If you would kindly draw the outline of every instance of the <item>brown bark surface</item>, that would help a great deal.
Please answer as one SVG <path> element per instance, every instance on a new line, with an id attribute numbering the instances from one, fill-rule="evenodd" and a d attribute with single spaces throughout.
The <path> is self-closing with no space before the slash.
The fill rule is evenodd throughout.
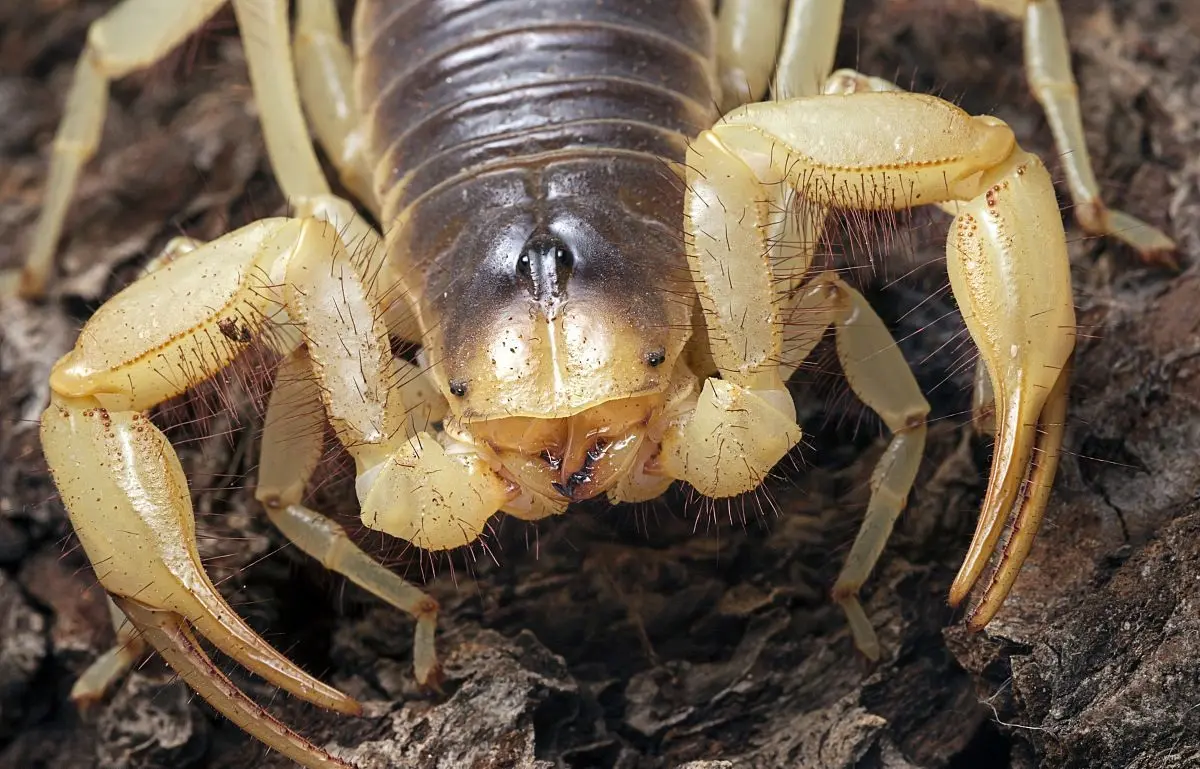
<path id="1" fill-rule="evenodd" d="M 246 691 L 304 733 L 368 767 L 818 767 L 822 769 L 1200 767 L 1200 232 L 1200 14 L 1192 0 L 1063 0 L 1093 159 L 1109 202 L 1165 228 L 1180 244 L 1181 273 L 1143 265 L 1121 245 L 1069 231 L 1081 330 L 1065 457 L 1042 535 L 1006 608 L 984 634 L 967 634 L 944 598 L 974 525 L 989 462 L 988 446 L 966 424 L 972 365 L 940 263 L 945 216 L 913 215 L 892 234 L 848 241 L 847 261 L 895 331 L 934 407 L 929 449 L 910 504 L 864 596 L 887 651 L 874 667 L 854 654 L 842 616 L 826 597 L 866 504 L 866 479 L 885 442 L 880 426 L 850 396 L 830 364 L 798 380 L 807 443 L 794 467 L 745 504 L 706 506 L 678 492 L 640 511 L 589 506 L 535 528 L 506 520 L 484 548 L 433 562 L 411 558 L 392 545 L 382 554 L 443 602 L 439 641 L 449 677 L 442 696 L 418 691 L 411 677 L 411 621 L 285 548 L 251 497 L 258 429 L 252 371 L 163 412 L 195 488 L 202 552 L 232 603 L 268 638 L 311 671 L 365 701 L 368 715 L 354 720 L 316 711 L 235 672 Z M 0 305 L 0 767 L 267 767 L 288 765 L 218 718 L 155 660 L 131 674 L 107 702 L 81 716 L 66 699 L 73 680 L 112 640 L 101 591 L 75 542 L 40 455 L 36 427 L 50 367 L 97 304 L 134 278 L 141 263 L 177 233 L 205 239 L 286 208 L 267 165 L 232 15 L 226 12 L 162 64 L 114 85 L 101 151 L 82 175 L 49 300 Z M 1001 117 L 1058 171 L 1049 132 L 1022 74 L 1020 29 L 964 0 L 866 0 L 849 2 L 838 61 Z M 0 267 L 19 264 L 40 203 L 50 142 L 87 24 L 112 4 L 98 0 L 0 0 Z M 319 498 L 342 511 L 347 472 L 334 457 Z"/>

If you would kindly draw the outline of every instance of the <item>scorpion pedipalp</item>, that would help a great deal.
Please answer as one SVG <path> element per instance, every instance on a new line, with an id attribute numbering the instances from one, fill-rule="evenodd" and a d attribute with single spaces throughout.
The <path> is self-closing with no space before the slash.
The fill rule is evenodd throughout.
<path id="1" fill-rule="evenodd" d="M 698 229 L 693 264 L 702 265 L 729 244 L 752 244 L 719 252 L 721 274 L 762 268 L 765 226 L 747 214 L 720 239 L 701 236 L 714 229 L 703 222 L 716 208 L 702 203 L 707 189 L 719 196 L 722 208 L 737 211 L 763 208 L 746 190 L 746 179 L 756 177 L 764 186 L 781 177 L 817 205 L 869 210 L 903 208 L 916 204 L 945 204 L 957 214 L 946 249 L 951 286 L 986 366 L 998 406 L 996 455 L 980 524 L 951 599 L 956 604 L 966 596 L 997 549 L 1004 525 L 1028 475 L 1034 484 L 1015 514 L 1013 540 L 1001 554 L 1001 568 L 988 588 L 972 624 L 982 627 L 1003 601 L 1040 522 L 1048 495 L 1035 485 L 1053 476 L 1061 437 L 1066 365 L 1075 344 L 1075 319 L 1065 238 L 1050 177 L 1040 161 L 1017 146 L 1010 128 L 992 117 L 971 117 L 946 101 L 892 89 L 751 105 L 736 110 L 703 136 L 689 155 L 689 200 L 694 200 L 693 226 Z M 856 574 L 869 571 L 915 476 L 915 466 L 889 487 L 889 515 L 866 525 L 848 563 Z M 746 324 L 739 329 L 751 340 L 738 346 L 755 353 L 739 369 L 731 359 L 721 370 L 762 377 L 763 362 L 776 358 L 777 335 Z M 720 294 L 734 283 L 698 273 L 702 296 L 720 312 L 709 313 L 710 333 L 729 339 L 723 324 L 736 322 L 737 302 Z M 860 647 L 869 654 L 878 646 L 856 603 L 849 603 L 862 580 L 842 575 L 834 595 L 845 604 Z M 866 359 L 854 354 L 842 361 L 854 386 L 853 368 Z M 897 437 L 916 424 L 901 420 L 888 423 Z M 835 141 L 817 126 L 842 125 Z M 941 127 L 935 135 L 925 130 L 928 124 Z M 911 408 L 913 419 L 924 414 Z"/>
<path id="2" fill-rule="evenodd" d="M 996 446 L 989 483 L 975 535 L 951 592 L 951 604 L 959 605 L 978 582 L 1012 515 L 1013 534 L 1001 557 L 1005 568 L 989 586 L 971 624 L 982 628 L 999 607 L 1036 533 L 1049 492 L 1042 488 L 1055 473 L 1062 438 L 1069 360 L 1074 346 L 1075 323 L 1065 239 L 1045 235 L 1062 229 L 1048 172 L 1037 158 L 1020 151 L 981 181 L 982 193 L 959 207 L 947 245 L 948 274 L 966 323 L 978 346 L 994 394 Z"/>
<path id="3" fill-rule="evenodd" d="M 396 362 L 369 342 L 376 319 L 363 308 L 377 304 L 361 274 L 346 257 L 338 231 L 325 220 L 266 219 L 156 263 L 156 269 L 121 292 L 94 315 L 74 350 L 57 363 L 51 377 L 52 399 L 42 418 L 42 446 L 75 529 L 101 584 L 141 634 L 214 707 L 273 748 L 308 766 L 333 767 L 344 765 L 281 724 L 239 691 L 209 660 L 196 641 L 201 636 L 249 670 L 307 702 L 350 715 L 362 712 L 357 701 L 306 673 L 260 638 L 222 597 L 205 572 L 198 553 L 190 492 L 180 461 L 164 434 L 142 412 L 230 366 L 247 345 L 221 332 L 221 322 L 230 317 L 285 357 L 269 411 L 259 495 L 274 523 L 304 551 L 417 618 L 415 665 L 421 683 L 434 683 L 438 671 L 432 642 L 437 603 L 363 554 L 331 520 L 298 504 L 320 448 L 323 422 L 290 420 L 279 412 L 310 414 L 326 399 L 341 436 L 365 456 L 386 452 L 384 429 L 399 419 L 409 387 L 390 388 L 391 397 L 376 386 Z M 102 657 L 78 693 L 82 701 L 93 700 L 132 662 L 130 653 Z M 342 323 L 358 324 L 362 336 L 343 350 L 320 349 L 321 339 L 338 332 Z M 319 302 L 300 302 L 300 291 L 330 280 Z M 325 271 L 306 270 L 316 258 L 327 260 Z M 366 392 L 381 392 L 382 405 L 361 397 Z M 364 389 L 345 394 L 361 376 Z M 139 321 L 147 316 L 158 320 L 151 328 Z M 318 365 L 308 354 L 314 350 L 323 356 Z M 375 371 L 365 360 L 375 356 Z"/>
<path id="4" fill-rule="evenodd" d="M 951 602 L 957 604 L 971 591 L 972 585 L 968 583 L 976 565 L 985 560 L 990 553 L 984 547 L 976 548 L 976 541 L 986 541 L 994 531 L 1008 529 L 1012 532 L 1000 551 L 995 568 L 978 602 L 969 609 L 967 619 L 969 628 L 980 631 L 991 621 L 1004 603 L 1031 549 L 1045 512 L 1061 452 L 1068 399 L 1070 367 L 1068 362 L 1048 396 L 1036 427 L 1036 438 L 1032 450 L 1029 470 L 1021 496 L 1008 520 L 992 519 L 989 528 L 984 529 L 982 517 L 967 558 L 952 588 Z"/>

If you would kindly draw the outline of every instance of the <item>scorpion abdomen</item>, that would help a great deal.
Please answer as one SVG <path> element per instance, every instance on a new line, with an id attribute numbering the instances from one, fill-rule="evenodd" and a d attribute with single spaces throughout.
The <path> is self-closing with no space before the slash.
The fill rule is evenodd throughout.
<path id="1" fill-rule="evenodd" d="M 436 187 L 475 177 L 497 164 L 539 164 L 565 152 L 619 150 L 681 161 L 686 140 L 711 125 L 715 117 L 712 14 L 705 0 L 438 0 L 411 1 L 365 0 L 359 3 L 355 26 L 359 99 L 366 113 L 369 151 L 376 160 L 375 184 L 389 221 Z"/>

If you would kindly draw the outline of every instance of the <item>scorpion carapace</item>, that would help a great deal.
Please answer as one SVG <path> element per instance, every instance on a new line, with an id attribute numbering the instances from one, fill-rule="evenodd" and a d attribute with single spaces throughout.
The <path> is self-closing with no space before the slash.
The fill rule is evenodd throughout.
<path id="1" fill-rule="evenodd" d="M 661 392 L 677 357 L 689 337 L 694 296 L 679 227 L 671 227 L 669 212 L 682 207 L 682 186 L 662 160 L 592 152 L 580 157 L 554 155 L 533 168 L 494 173 L 430 196 L 410 213 L 393 247 L 424 267 L 413 278 L 425 348 L 453 412 L 466 422 L 513 416 L 567 416 L 612 399 Z"/>
<path id="2" fill-rule="evenodd" d="M 924 450 L 929 406 L 885 325 L 862 296 L 836 274 L 813 266 L 828 209 L 876 210 L 940 204 L 955 216 L 947 242 L 948 278 L 982 362 L 979 412 L 994 408 L 997 451 L 977 531 L 950 596 L 955 604 L 982 585 L 967 622 L 981 628 L 999 610 L 1036 535 L 1060 456 L 1075 324 L 1066 239 L 1050 175 L 1004 123 L 833 65 L 842 9 L 838 0 L 693 0 L 359 0 L 351 49 L 344 43 L 334 0 L 298 0 L 292 39 L 287 0 L 233 0 L 271 163 L 293 215 L 263 219 L 205 244 L 173 242 L 147 275 L 105 303 L 52 373 L 41 433 L 45 454 L 79 539 L 121 618 L 119 646 L 96 661 L 72 692 L 80 702 L 94 699 L 136 661 L 147 641 L 209 702 L 258 739 L 309 767 L 347 765 L 271 718 L 212 665 L 197 634 L 252 671 L 308 702 L 355 714 L 359 703 L 297 668 L 245 624 L 212 584 L 199 558 L 188 481 L 168 440 L 143 413 L 228 366 L 251 344 L 265 343 L 281 356 L 262 434 L 256 495 L 273 524 L 298 548 L 416 619 L 413 666 L 419 683 L 437 681 L 436 601 L 358 549 L 337 523 L 305 502 L 327 424 L 355 461 L 362 524 L 431 550 L 468 545 L 483 535 L 497 510 L 536 520 L 603 491 L 613 501 L 649 500 L 677 479 L 714 499 L 754 490 L 802 437 L 787 380 L 831 329 L 847 383 L 892 433 L 871 478 L 866 517 L 833 588 L 858 649 L 876 659 L 884 649 L 858 596 L 912 490 Z M 55 144 L 45 206 L 20 285 L 26 295 L 41 292 L 78 172 L 99 141 L 109 81 L 160 59 L 226 1 L 125 0 L 92 26 Z M 1173 247 L 1167 236 L 1103 204 L 1089 166 L 1061 15 L 1055 0 L 977 0 L 1025 21 L 1030 79 L 1059 141 L 1077 218 L 1087 231 L 1121 237 L 1151 259 Z M 382 236 L 332 193 L 313 150 L 309 124 L 345 183 L 383 226 Z M 415 357 L 395 355 L 401 340 L 421 347 Z"/>

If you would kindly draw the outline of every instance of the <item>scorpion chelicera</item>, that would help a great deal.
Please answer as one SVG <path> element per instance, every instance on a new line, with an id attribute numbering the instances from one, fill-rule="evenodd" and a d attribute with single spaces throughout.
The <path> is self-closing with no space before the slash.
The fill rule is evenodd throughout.
<path id="1" fill-rule="evenodd" d="M 787 380 L 830 327 L 848 383 L 893 433 L 872 477 L 867 514 L 833 591 L 862 653 L 879 657 L 879 642 L 857 597 L 903 508 L 922 458 L 929 407 L 884 325 L 856 289 L 812 262 L 829 210 L 892 210 L 934 203 L 954 214 L 946 251 L 950 284 L 981 357 L 978 405 L 994 407 L 995 455 L 981 517 L 950 599 L 957 604 L 982 585 L 967 622 L 982 628 L 1002 604 L 1034 539 L 1058 464 L 1076 328 L 1064 230 L 1049 173 L 1004 123 L 851 71 L 831 73 L 842 7 L 831 0 L 617 0 L 358 0 L 350 47 L 343 40 L 334 0 L 297 0 L 293 35 L 287 0 L 233 0 L 273 172 L 296 213 L 258 221 L 210 242 L 173 241 L 145 275 L 101 306 L 55 369 L 41 429 L 44 451 L 79 540 L 118 612 L 120 644 L 85 672 L 73 695 L 97 698 L 149 644 L 210 704 L 262 741 L 309 767 L 346 765 L 269 716 L 217 670 L 197 642 L 200 635 L 250 670 L 305 700 L 349 714 L 357 702 L 306 674 L 253 632 L 219 594 L 199 562 L 189 487 L 175 452 L 145 412 L 230 366 L 250 344 L 263 344 L 280 357 L 264 426 L 257 497 L 282 534 L 321 563 L 416 618 L 415 672 L 422 684 L 436 680 L 436 602 L 358 549 L 338 525 L 303 502 L 327 422 L 354 459 L 362 524 L 429 550 L 472 544 L 498 511 L 535 521 L 602 493 L 615 503 L 652 499 L 677 479 L 716 499 L 752 491 L 802 437 Z M 98 144 L 110 81 L 154 62 L 204 24 L 227 0 L 124 0 L 91 27 L 56 139 L 42 218 L 17 291 L 41 294 L 77 175 Z M 1163 234 L 1102 204 L 1087 156 L 1057 0 L 977 0 L 1025 21 L 1028 77 L 1054 128 L 1079 223 L 1089 232 L 1120 237 L 1147 256 L 1172 248 Z M 310 126 L 349 190 L 381 226 L 378 232 L 332 191 L 316 159 Z M 393 354 L 399 340 L 420 347 L 415 357 Z"/>

